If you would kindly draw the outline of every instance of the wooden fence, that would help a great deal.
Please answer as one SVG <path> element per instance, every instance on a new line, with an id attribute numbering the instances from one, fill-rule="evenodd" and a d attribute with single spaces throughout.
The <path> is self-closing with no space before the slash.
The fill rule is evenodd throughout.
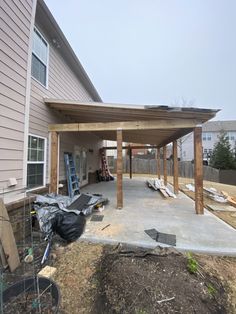
<path id="1" fill-rule="evenodd" d="M 135 174 L 150 174 L 157 175 L 157 163 L 156 159 L 150 159 L 132 158 L 132 172 Z M 183 162 L 179 162 L 179 176 L 181 177 L 194 178 L 194 164 L 191 162 L 185 161 Z M 204 180 L 212 181 L 216 182 L 220 182 L 220 170 L 213 168 L 209 166 L 204 166 Z M 167 175 L 173 175 L 173 161 L 168 159 L 167 164 Z M 129 172 L 129 158 L 123 158 L 123 172 Z M 116 172 L 116 159 L 109 161 L 109 165 L 110 169 L 113 173 Z M 163 176 L 163 162 L 161 159 L 161 173 Z M 224 175 L 224 182 L 221 183 L 227 183 L 227 175 Z M 236 171 L 235 172 L 234 176 L 236 179 Z M 231 182 L 227 184 L 232 184 Z M 232 178 L 232 173 L 231 176 Z"/>

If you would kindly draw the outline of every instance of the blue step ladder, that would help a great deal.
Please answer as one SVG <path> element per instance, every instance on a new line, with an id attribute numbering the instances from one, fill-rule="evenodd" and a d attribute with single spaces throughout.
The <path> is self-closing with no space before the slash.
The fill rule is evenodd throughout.
<path id="1" fill-rule="evenodd" d="M 71 198 L 72 198 L 76 195 L 79 195 L 80 193 L 79 186 L 79 182 L 77 174 L 76 176 L 76 171 L 74 162 L 73 155 L 72 153 L 64 153 L 64 157 L 66 172 L 67 179 L 68 193 Z"/>

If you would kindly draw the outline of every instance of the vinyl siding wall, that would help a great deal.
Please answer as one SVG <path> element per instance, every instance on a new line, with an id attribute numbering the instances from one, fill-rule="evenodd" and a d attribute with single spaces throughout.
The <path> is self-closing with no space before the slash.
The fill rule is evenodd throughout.
<path id="1" fill-rule="evenodd" d="M 33 78 L 31 80 L 31 95 L 30 110 L 29 133 L 48 138 L 48 124 L 55 123 L 71 122 L 68 118 L 62 116 L 46 106 L 43 101 L 44 97 L 67 99 L 73 99 L 80 100 L 84 102 L 88 101 L 92 101 L 92 98 L 83 86 L 79 79 L 60 54 L 60 50 L 55 47 L 48 37 L 46 33 L 42 31 L 41 25 L 36 25 L 37 28 L 47 41 L 49 45 L 49 55 L 48 88 L 46 88 L 39 83 Z M 83 133 L 62 133 L 60 136 L 60 150 L 59 173 L 60 180 L 65 178 L 63 154 L 65 151 L 74 152 L 74 146 L 77 145 L 81 147 L 94 149 L 94 153 L 88 153 L 88 168 L 90 172 L 95 171 L 99 166 L 98 148 L 102 146 L 102 142 L 95 136 L 90 133 L 85 134 Z M 49 177 L 50 149 L 50 141 L 48 140 L 47 167 L 47 176 L 46 181 L 48 184 Z"/>
<path id="2" fill-rule="evenodd" d="M 19 1 L 15 0 L 1 0 L 0 3 L 0 91 L 0 193 L 19 190 L 23 187 L 23 161 L 24 139 L 24 124 L 25 104 L 26 88 L 27 62 L 29 39 L 31 19 L 33 1 L 29 0 L 23 0 Z M 17 178 L 17 186 L 8 188 L 8 179 L 12 177 Z"/>

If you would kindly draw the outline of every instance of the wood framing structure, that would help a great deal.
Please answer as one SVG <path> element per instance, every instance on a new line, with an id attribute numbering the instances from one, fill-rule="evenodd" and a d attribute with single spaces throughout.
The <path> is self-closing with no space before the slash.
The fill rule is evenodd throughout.
<path id="1" fill-rule="evenodd" d="M 141 144 L 148 144 L 150 148 L 157 148 L 157 160 L 158 178 L 160 175 L 160 148 L 163 148 L 163 163 L 164 183 L 167 184 L 166 145 L 173 142 L 174 178 L 174 189 L 176 194 L 178 191 L 178 169 L 177 146 L 177 139 L 193 131 L 194 130 L 195 165 L 196 205 L 196 213 L 203 214 L 203 204 L 202 199 L 203 195 L 202 170 L 202 146 L 201 129 L 198 125 L 203 123 L 214 117 L 218 110 L 194 108 L 161 106 L 124 105 L 97 103 L 85 103 L 69 100 L 45 99 L 45 103 L 53 110 L 70 118 L 71 123 L 55 124 L 49 126 L 49 132 L 51 132 L 51 186 L 50 190 L 56 193 L 58 182 L 58 174 L 56 170 L 58 167 L 58 158 L 55 157 L 58 151 L 58 133 L 63 132 L 91 132 L 99 137 L 100 139 L 117 141 L 117 208 L 122 208 L 123 204 L 122 175 L 122 149 L 128 149 L 130 158 L 130 177 L 132 177 L 132 149 L 128 146 L 122 146 L 122 142 Z M 115 147 L 110 147 L 106 149 L 115 149 Z"/>
<path id="2" fill-rule="evenodd" d="M 178 181 L 178 157 L 177 144 L 177 140 L 174 140 L 173 143 L 173 179 L 174 193 L 177 194 L 178 194 L 179 190 Z"/>
<path id="3" fill-rule="evenodd" d="M 203 173 L 202 152 L 202 128 L 203 127 L 199 126 L 194 129 L 194 161 L 195 165 L 194 169 L 195 173 L 195 210 L 197 214 L 202 214 L 204 213 L 203 202 Z"/>
<path id="4" fill-rule="evenodd" d="M 122 183 L 123 167 L 122 148 L 122 129 L 118 129 L 117 132 L 117 208 L 120 209 L 123 207 L 123 190 Z"/>
<path id="5" fill-rule="evenodd" d="M 167 184 L 167 153 L 166 144 L 163 148 L 163 169 L 164 183 L 165 187 Z"/>
<path id="6" fill-rule="evenodd" d="M 157 157 L 156 155 L 157 159 L 157 175 L 159 180 L 161 177 L 161 161 L 159 160 L 161 160 L 160 156 L 161 158 L 160 153 L 160 148 L 157 148 L 156 153 Z"/>

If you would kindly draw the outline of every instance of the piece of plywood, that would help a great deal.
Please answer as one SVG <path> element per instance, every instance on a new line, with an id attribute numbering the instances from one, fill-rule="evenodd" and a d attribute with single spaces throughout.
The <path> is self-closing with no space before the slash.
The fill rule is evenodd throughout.
<path id="1" fill-rule="evenodd" d="M 55 267 L 47 266 L 49 265 L 45 266 L 43 269 L 42 268 L 38 274 L 38 276 L 42 276 L 47 278 L 51 278 L 55 273 L 56 272 L 56 268 Z"/>
<path id="2" fill-rule="evenodd" d="M 169 196 L 165 189 L 160 188 L 159 190 L 162 195 L 166 198 L 170 197 Z"/>
<path id="3" fill-rule="evenodd" d="M 12 227 L 10 222 L 8 213 L 2 199 L 0 199 L 0 239 L 1 243 L 4 253 L 5 256 L 10 269 L 12 272 L 20 265 L 20 261 L 18 252 L 14 236 Z"/>

